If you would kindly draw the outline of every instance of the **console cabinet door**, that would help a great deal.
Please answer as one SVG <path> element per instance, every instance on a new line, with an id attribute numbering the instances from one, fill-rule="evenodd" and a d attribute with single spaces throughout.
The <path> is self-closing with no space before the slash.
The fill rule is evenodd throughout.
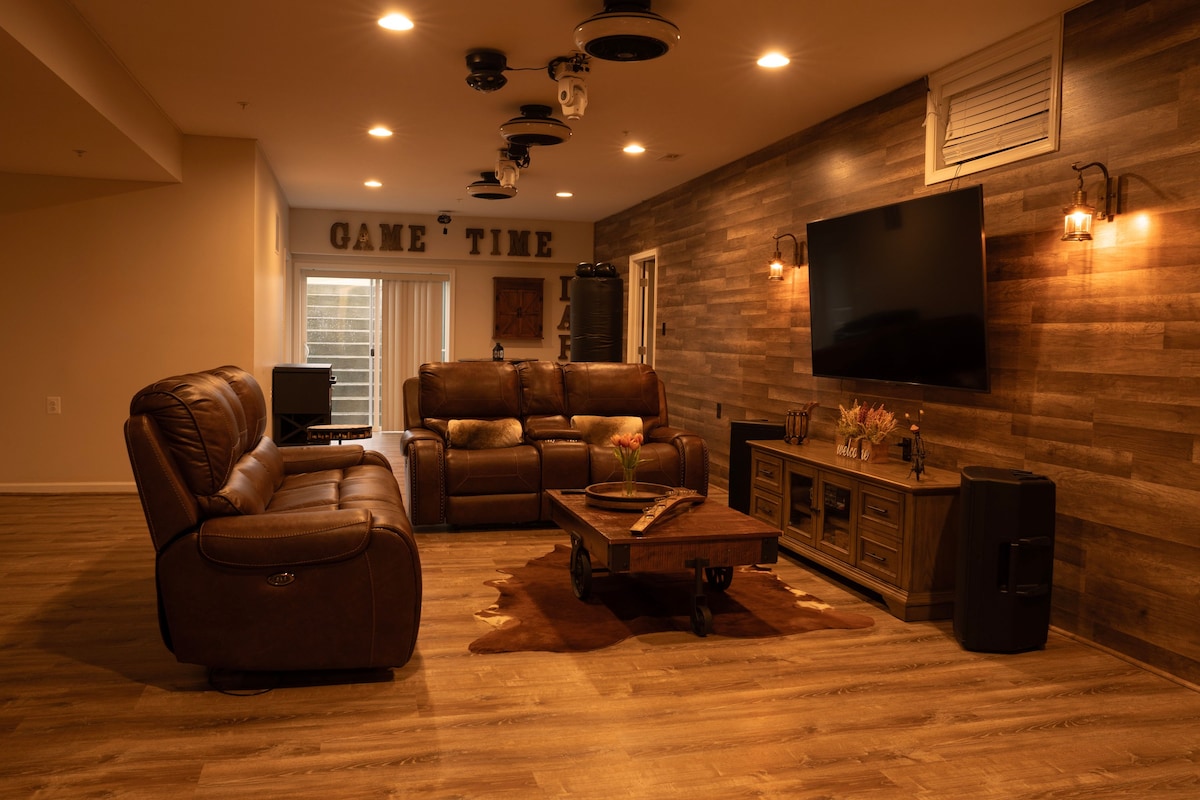
<path id="1" fill-rule="evenodd" d="M 783 476 L 784 497 L 783 501 L 785 512 L 783 520 L 782 536 L 793 543 L 815 547 L 817 519 L 819 507 L 817 500 L 817 473 L 815 469 L 792 462 L 785 464 Z"/>
<path id="2" fill-rule="evenodd" d="M 854 480 L 822 471 L 818 475 L 817 487 L 819 500 L 819 509 L 817 533 L 817 546 L 819 550 L 852 565 L 856 559 L 855 535 L 857 484 Z"/>

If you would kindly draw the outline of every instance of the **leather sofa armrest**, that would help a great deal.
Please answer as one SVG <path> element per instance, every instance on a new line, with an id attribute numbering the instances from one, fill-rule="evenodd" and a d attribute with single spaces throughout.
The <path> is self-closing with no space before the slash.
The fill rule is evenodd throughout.
<path id="1" fill-rule="evenodd" d="M 417 525 L 441 524 L 445 521 L 446 478 L 445 471 L 445 446 L 443 438 L 430 429 L 418 428 L 405 431 L 402 438 L 402 445 L 406 466 L 404 474 L 408 488 L 407 509 L 412 524 Z"/>
<path id="2" fill-rule="evenodd" d="M 369 509 L 343 509 L 324 511 L 299 511 L 213 518 L 203 523 L 199 530 L 198 543 L 201 554 L 209 561 L 228 567 L 243 568 L 280 568 L 333 563 L 348 559 L 364 551 L 370 541 L 372 516 Z"/>
<path id="3" fill-rule="evenodd" d="M 401 437 L 401 449 L 406 448 L 410 442 L 426 440 L 432 440 L 444 443 L 445 439 L 444 434 L 438 432 L 433 429 L 424 427 L 409 428 L 402 432 Z"/>
<path id="4" fill-rule="evenodd" d="M 283 461 L 285 475 L 333 469 L 341 469 L 362 464 L 364 459 L 364 448 L 360 445 L 321 445 L 286 447 L 278 448 Z"/>
<path id="5" fill-rule="evenodd" d="M 652 428 L 645 436 L 646 442 L 670 443 L 680 436 L 689 436 L 694 435 L 680 428 L 669 426 L 658 426 Z"/>
<path id="6" fill-rule="evenodd" d="M 646 441 L 673 444 L 679 453 L 680 473 L 680 486 L 694 490 L 703 495 L 708 495 L 709 461 L 707 445 L 701 436 L 671 426 L 661 426 L 653 429 L 646 437 Z"/>

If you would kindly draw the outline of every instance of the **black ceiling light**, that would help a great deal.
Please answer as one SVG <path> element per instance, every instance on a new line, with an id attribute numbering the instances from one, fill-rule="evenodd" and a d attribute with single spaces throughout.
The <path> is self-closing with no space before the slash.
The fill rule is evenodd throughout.
<path id="1" fill-rule="evenodd" d="M 508 143 L 529 146 L 546 146 L 559 144 L 567 140 L 571 135 L 570 127 L 551 116 L 552 109 L 547 105 L 521 105 L 521 116 L 509 120 L 500 126 L 500 134 Z"/>
<path id="2" fill-rule="evenodd" d="M 468 53 L 466 57 L 466 63 L 468 70 L 466 81 L 470 87 L 482 92 L 492 92 L 500 89 L 507 83 L 507 79 L 503 72 L 508 69 L 505 54 L 492 50 L 476 50 Z"/>
<path id="3" fill-rule="evenodd" d="M 481 199 L 492 200 L 508 199 L 515 196 L 517 192 L 515 185 L 508 187 L 502 186 L 494 171 L 485 171 L 480 173 L 481 179 L 468 185 L 467 191 L 470 196 Z"/>
<path id="4" fill-rule="evenodd" d="M 645 61 L 663 56 L 680 41 L 680 31 L 674 24 L 650 10 L 650 0 L 605 0 L 604 10 L 578 25 L 575 30 L 575 42 L 579 49 L 596 58 L 611 61 Z"/>

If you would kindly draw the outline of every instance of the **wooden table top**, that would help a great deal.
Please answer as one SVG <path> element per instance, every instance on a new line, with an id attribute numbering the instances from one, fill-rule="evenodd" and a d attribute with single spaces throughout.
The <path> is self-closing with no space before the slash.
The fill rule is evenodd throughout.
<path id="1" fill-rule="evenodd" d="M 630 533 L 630 528 L 639 518 L 639 514 L 626 511 L 605 509 L 588 504 L 586 495 L 551 488 L 548 492 L 551 500 L 552 518 L 556 512 L 600 534 L 611 543 L 651 546 L 669 543 L 699 543 L 735 540 L 778 538 L 781 532 L 767 524 L 720 503 L 707 501 L 664 521 L 645 534 L 637 536 Z"/>

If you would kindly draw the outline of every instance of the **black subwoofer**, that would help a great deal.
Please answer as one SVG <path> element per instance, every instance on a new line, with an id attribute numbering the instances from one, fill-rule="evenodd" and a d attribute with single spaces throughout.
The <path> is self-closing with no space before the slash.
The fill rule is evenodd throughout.
<path id="1" fill-rule="evenodd" d="M 953 629 L 956 637 L 965 650 L 1010 653 L 1042 648 L 1047 641 L 1052 583 L 1055 512 L 1055 484 L 1047 478 L 1027 471 L 969 465 L 961 470 L 961 504 L 962 508 Z"/>

